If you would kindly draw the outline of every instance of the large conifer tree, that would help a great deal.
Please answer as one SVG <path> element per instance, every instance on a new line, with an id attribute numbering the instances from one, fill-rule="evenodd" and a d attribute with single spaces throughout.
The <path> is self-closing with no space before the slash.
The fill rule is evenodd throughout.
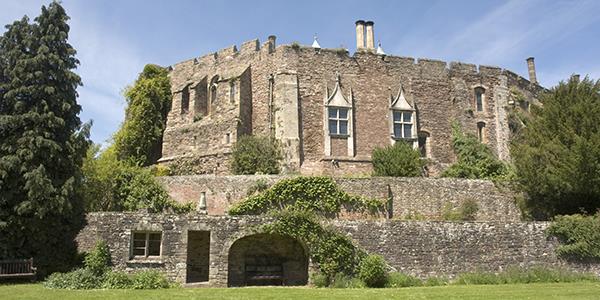
<path id="1" fill-rule="evenodd" d="M 41 13 L 31 25 L 26 18 L 9 25 L 0 42 L 0 65 L 2 73 L 0 80 L 0 183 L 0 257 L 26 258 L 33 256 L 43 272 L 65 268 L 75 253 L 73 239 L 81 223 L 82 211 L 79 189 L 81 181 L 80 168 L 88 146 L 89 126 L 83 126 L 78 116 L 81 108 L 77 103 L 77 88 L 81 83 L 80 77 L 73 72 L 79 62 L 75 57 L 75 49 L 67 42 L 69 30 L 67 14 L 60 4 L 53 2 L 47 7 L 43 6 Z"/>

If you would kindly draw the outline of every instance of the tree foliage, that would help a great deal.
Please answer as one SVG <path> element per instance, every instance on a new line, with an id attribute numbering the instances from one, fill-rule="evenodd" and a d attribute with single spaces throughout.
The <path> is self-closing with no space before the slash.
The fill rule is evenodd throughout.
<path id="1" fill-rule="evenodd" d="M 421 159 L 419 151 L 413 149 L 409 143 L 399 141 L 392 145 L 382 148 L 378 148 L 374 149 L 372 156 L 374 172 L 375 176 L 411 177 L 417 177 L 422 175 L 423 168 L 426 163 L 425 161 Z"/>
<path id="2" fill-rule="evenodd" d="M 508 165 L 498 159 L 487 145 L 480 142 L 474 135 L 464 133 L 457 122 L 452 125 L 452 144 L 458 161 L 452 165 L 442 173 L 442 177 L 466 178 L 473 179 L 499 179 L 511 177 L 511 171 Z"/>
<path id="3" fill-rule="evenodd" d="M 0 41 L 0 257 L 34 257 L 42 275 L 49 271 L 67 267 L 76 254 L 73 239 L 82 221 L 81 199 L 79 192 L 81 185 L 81 165 L 88 146 L 89 126 L 83 126 L 78 116 L 81 109 L 77 102 L 77 88 L 81 83 L 80 77 L 73 71 L 79 63 L 75 57 L 76 51 L 67 41 L 70 28 L 67 23 L 69 17 L 59 3 L 53 2 L 48 7 L 42 6 L 41 13 L 31 24 L 26 17 L 8 26 Z"/>
<path id="4" fill-rule="evenodd" d="M 543 106 L 532 107 L 532 116 L 527 125 L 515 139 L 511 150 L 520 184 L 528 195 L 527 206 L 535 218 L 547 218 L 557 214 L 570 214 L 585 211 L 593 214 L 600 206 L 600 81 L 595 82 L 587 78 L 581 81 L 572 77 L 568 82 L 562 82 L 541 98 Z"/>
<path id="5" fill-rule="evenodd" d="M 193 210 L 192 203 L 183 205 L 177 203 L 171 199 L 165 189 L 157 182 L 151 169 L 143 168 L 128 161 L 119 160 L 112 145 L 100 154 L 98 145 L 91 147 L 85 160 L 83 167 L 85 177 L 84 196 L 87 211 L 135 211 L 141 209 L 146 209 L 152 212 L 161 212 L 166 209 L 171 209 L 179 214 Z"/>
<path id="6" fill-rule="evenodd" d="M 167 115 L 170 109 L 171 97 L 170 83 L 167 70 L 157 65 L 147 64 L 134 84 L 125 90 L 125 96 L 127 100 L 127 104 L 125 120 L 121 127 L 114 137 L 114 145 L 117 156 L 120 160 L 130 160 L 139 165 L 146 166 L 154 163 L 161 157 L 161 147 L 163 132 L 165 128 Z"/>
<path id="7" fill-rule="evenodd" d="M 263 174 L 277 174 L 280 172 L 279 161 L 281 158 L 281 151 L 276 141 L 269 137 L 253 136 L 241 136 L 233 146 L 231 171 L 235 174 L 240 175 L 250 175 L 258 173 Z"/>
<path id="8" fill-rule="evenodd" d="M 569 259 L 586 260 L 591 260 L 600 261 L 600 212 L 592 216 L 585 216 L 580 214 L 560 216 L 555 218 L 547 230 L 547 234 L 551 236 L 557 237 L 561 244 L 556 250 L 557 254 L 562 257 Z"/>

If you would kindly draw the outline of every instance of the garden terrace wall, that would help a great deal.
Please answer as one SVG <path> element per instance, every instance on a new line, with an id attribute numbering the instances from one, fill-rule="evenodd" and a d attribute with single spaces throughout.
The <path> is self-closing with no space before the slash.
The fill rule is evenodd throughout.
<path id="1" fill-rule="evenodd" d="M 444 213 L 450 208 L 457 207 L 465 200 L 475 200 L 480 207 L 475 220 L 486 221 L 519 221 L 520 213 L 515 203 L 516 194 L 505 188 L 498 188 L 492 181 L 442 178 L 396 178 L 388 177 L 354 178 L 335 177 L 334 179 L 343 190 L 351 194 L 380 199 L 391 199 L 391 210 L 387 217 L 399 219 L 404 219 L 416 216 L 428 220 L 439 220 Z M 207 214 L 212 215 L 224 215 L 230 206 L 242 200 L 246 197 L 248 189 L 256 185 L 259 180 L 265 182 L 270 186 L 283 179 L 292 176 L 264 175 L 225 176 L 202 175 L 180 176 L 160 177 L 160 181 L 167 190 L 172 198 L 181 203 L 198 201 L 202 192 L 206 194 L 207 206 Z M 341 215 L 346 218 L 361 217 L 354 214 Z M 381 219 L 386 215 L 379 215 Z"/>
<path id="2" fill-rule="evenodd" d="M 599 265 L 566 263 L 555 256 L 556 240 L 546 238 L 544 231 L 549 225 L 544 222 L 448 222 L 381 220 L 333 220 L 332 225 L 367 251 L 384 256 L 391 266 L 397 270 L 422 277 L 433 276 L 454 276 L 459 273 L 478 270 L 497 271 L 516 265 L 525 267 L 534 265 L 561 266 L 580 271 L 591 271 L 600 275 Z M 198 214 L 186 215 L 106 212 L 87 214 L 87 224 L 77 237 L 80 251 L 89 251 L 99 239 L 105 240 L 109 246 L 113 265 L 117 268 L 129 271 L 144 268 L 152 268 L 162 271 L 171 279 L 185 283 L 188 264 L 188 231 L 210 231 L 208 282 L 209 286 L 226 286 L 228 282 L 228 260 L 231 246 L 240 239 L 254 234 L 257 226 L 268 223 L 273 219 L 257 216 L 234 217 L 230 216 L 209 216 Z M 162 232 L 161 256 L 153 260 L 130 260 L 131 233 L 136 231 Z"/>

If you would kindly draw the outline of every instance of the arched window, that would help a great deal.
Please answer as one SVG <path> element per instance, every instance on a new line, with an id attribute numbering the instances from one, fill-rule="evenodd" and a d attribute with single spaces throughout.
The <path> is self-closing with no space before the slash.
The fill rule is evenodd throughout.
<path id="1" fill-rule="evenodd" d="M 181 109 L 181 114 L 187 114 L 189 111 L 189 101 L 190 99 L 189 86 L 187 86 L 182 90 Z"/>
<path id="2" fill-rule="evenodd" d="M 485 122 L 478 122 L 477 124 L 477 128 L 478 138 L 481 143 L 485 143 L 487 142 L 486 137 L 486 128 L 485 130 L 486 125 Z"/>
<path id="3" fill-rule="evenodd" d="M 476 87 L 474 90 L 474 94 L 475 110 L 478 112 L 483 112 L 484 108 L 485 94 L 485 89 L 481 87 Z"/>

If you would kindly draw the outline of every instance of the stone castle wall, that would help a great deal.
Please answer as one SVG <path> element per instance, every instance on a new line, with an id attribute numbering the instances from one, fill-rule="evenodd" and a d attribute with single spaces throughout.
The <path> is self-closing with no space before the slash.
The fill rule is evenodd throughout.
<path id="1" fill-rule="evenodd" d="M 599 265 L 570 264 L 557 258 L 555 254 L 556 240 L 545 238 L 544 231 L 549 224 L 542 222 L 440 222 L 385 220 L 377 221 L 354 221 L 334 220 L 332 225 L 369 252 L 383 255 L 394 269 L 421 277 L 434 276 L 453 276 L 459 273 L 478 270 L 499 271 L 511 266 L 530 266 L 534 265 L 563 266 L 577 270 L 593 271 L 600 275 Z M 184 284 L 189 276 L 187 269 L 190 264 L 188 257 L 200 255 L 192 251 L 199 247 L 192 245 L 188 251 L 188 232 L 209 232 L 210 240 L 208 252 L 203 248 L 202 253 L 208 253 L 208 286 L 226 286 L 228 281 L 229 256 L 232 245 L 242 238 L 252 235 L 256 226 L 267 223 L 272 219 L 261 217 L 208 216 L 196 214 L 181 215 L 136 213 L 89 213 L 87 217 L 87 224 L 77 237 L 80 251 L 89 251 L 99 239 L 106 240 L 109 246 L 113 265 L 119 269 L 130 271 L 140 269 L 153 268 L 163 272 L 170 278 Z M 162 232 L 161 256 L 153 259 L 131 259 L 130 252 L 132 233 L 138 231 Z"/>
<path id="2" fill-rule="evenodd" d="M 515 194 L 505 189 L 496 187 L 491 181 L 442 178 L 388 178 L 384 177 L 362 178 L 350 178 L 334 177 L 335 182 L 345 191 L 351 194 L 380 199 L 391 199 L 392 209 L 388 217 L 399 219 L 418 218 L 438 221 L 447 210 L 459 207 L 464 201 L 473 200 L 478 203 L 479 209 L 476 220 L 497 221 L 520 221 L 520 214 L 515 202 Z M 172 198 L 181 203 L 196 202 L 200 199 L 201 193 L 205 193 L 207 205 L 207 211 L 209 215 L 224 215 L 230 206 L 244 199 L 247 195 L 247 191 L 260 181 L 266 183 L 270 186 L 282 179 L 291 176 L 264 175 L 232 176 L 198 175 L 196 176 L 179 176 L 161 177 L 159 180 Z"/>
<path id="3" fill-rule="evenodd" d="M 418 115 L 417 131 L 429 133 L 428 157 L 431 161 L 431 171 L 434 175 L 455 159 L 451 146 L 451 123 L 457 120 L 466 132 L 477 133 L 477 122 L 485 122 L 485 141 L 502 159 L 508 159 L 508 125 L 506 113 L 511 88 L 522 90 L 525 97 L 535 97 L 542 88 L 529 82 L 513 73 L 499 68 L 460 63 L 392 56 L 382 56 L 367 52 L 357 52 L 352 57 L 342 50 L 286 46 L 274 47 L 274 41 L 266 42 L 261 48 L 256 40 L 243 43 L 239 51 L 233 46 L 205 56 L 176 64 L 170 74 L 174 93 L 163 145 L 163 163 L 175 161 L 182 157 L 212 155 L 217 152 L 228 154 L 237 137 L 246 134 L 273 135 L 283 141 L 286 159 L 292 161 L 291 166 L 306 174 L 326 174 L 371 173 L 370 156 L 373 148 L 390 145 L 389 112 L 390 97 L 396 96 L 401 84 L 410 98 L 414 99 Z M 336 73 L 340 74 L 341 87 L 345 95 L 352 95 L 354 117 L 354 155 L 348 155 L 347 141 L 332 140 L 332 155 L 325 155 L 324 144 L 324 100 L 327 90 L 331 91 L 336 84 Z M 202 88 L 190 94 L 190 110 L 183 114 L 181 108 L 182 91 L 186 87 L 207 86 L 217 77 L 217 99 L 212 102 L 199 94 L 210 94 L 209 89 Z M 197 166 L 195 173 L 228 174 L 228 155 L 223 155 L 218 168 Z M 474 88 L 478 86 L 485 88 L 484 109 L 481 113 L 474 110 Z M 193 111 L 195 101 L 208 101 L 209 112 L 199 120 L 193 117 L 203 110 Z M 231 81 L 237 84 L 235 99 L 231 101 L 229 93 Z"/>

